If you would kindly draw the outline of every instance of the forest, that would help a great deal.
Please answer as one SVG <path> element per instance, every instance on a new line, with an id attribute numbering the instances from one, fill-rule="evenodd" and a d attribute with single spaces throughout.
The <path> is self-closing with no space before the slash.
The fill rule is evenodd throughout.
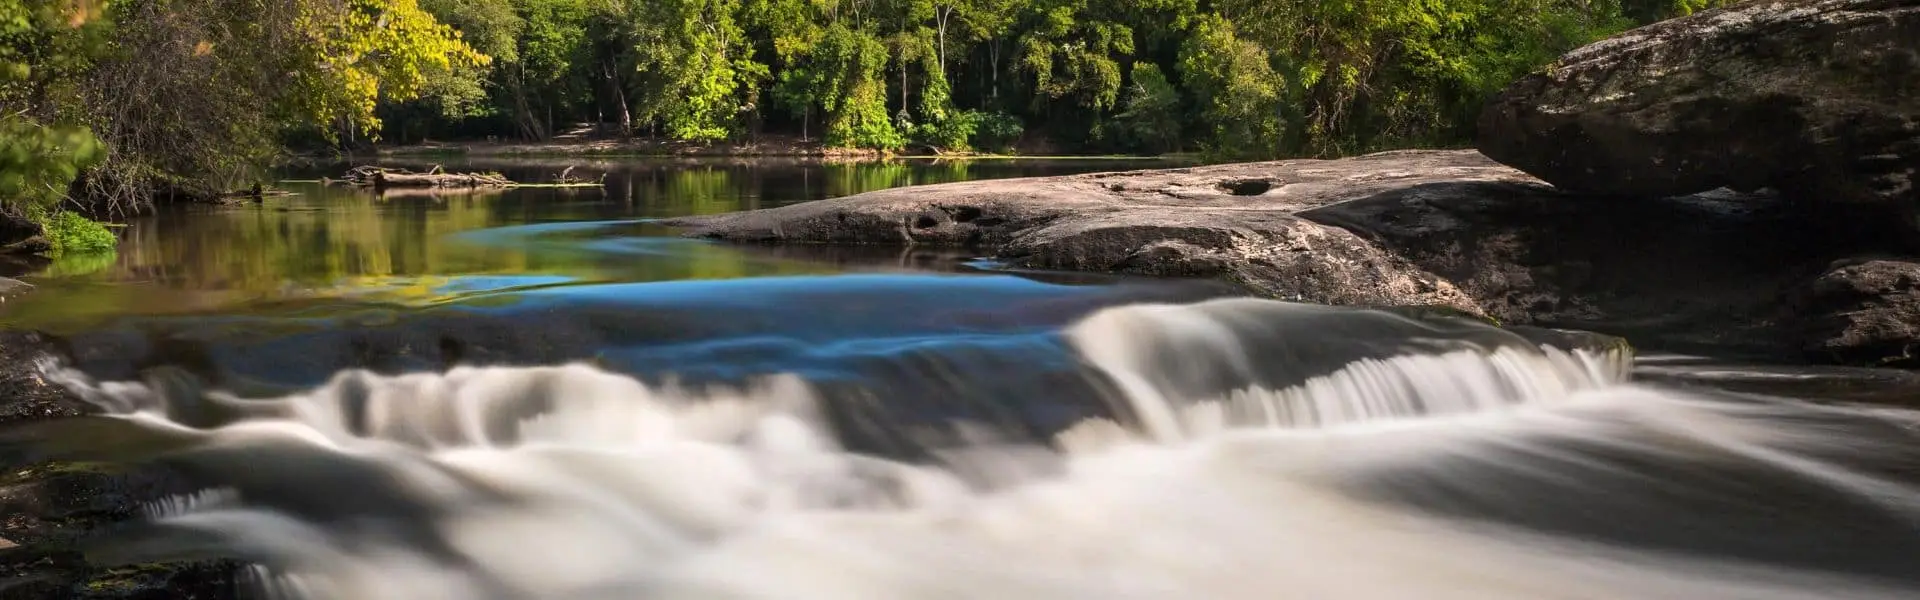
<path id="1" fill-rule="evenodd" d="M 1217 160 L 1340 155 L 1398 147 L 1459 145 L 1469 139 L 1481 101 L 1520 74 L 1544 67 L 1568 49 L 1629 27 L 1700 10 L 1719 0 L 0 0 L 0 212 L 43 223 L 60 246 L 111 242 L 83 217 L 128 213 L 168 199 L 201 197 L 255 183 L 264 169 L 290 154 L 449 139 L 548 140 L 575 123 L 594 123 L 619 135 L 718 144 L 782 135 L 837 147 L 896 151 L 1162 154 L 1197 151 Z"/>

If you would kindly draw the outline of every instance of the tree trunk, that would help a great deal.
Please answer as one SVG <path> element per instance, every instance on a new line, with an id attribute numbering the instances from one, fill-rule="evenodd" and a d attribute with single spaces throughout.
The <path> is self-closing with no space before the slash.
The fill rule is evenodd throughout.
<path id="1" fill-rule="evenodd" d="M 619 85 L 616 81 L 615 88 L 616 97 L 618 105 L 620 121 L 620 130 L 622 137 L 632 137 L 632 119 L 628 101 L 624 92 L 624 85 Z"/>
<path id="2" fill-rule="evenodd" d="M 988 45 L 991 77 L 990 98 L 997 102 L 1000 90 L 999 85 L 1000 64 L 999 47 L 999 41 L 996 39 Z"/>

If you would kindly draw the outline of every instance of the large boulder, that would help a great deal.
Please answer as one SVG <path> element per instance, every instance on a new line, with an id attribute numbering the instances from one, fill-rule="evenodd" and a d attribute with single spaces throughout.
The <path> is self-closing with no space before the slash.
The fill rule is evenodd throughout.
<path id="1" fill-rule="evenodd" d="M 1920 0 L 1759 0 L 1651 25 L 1573 51 L 1543 71 L 1518 80 L 1487 106 L 1480 120 L 1479 148 L 1488 156 L 1575 193 L 1635 196 L 1671 196 L 1725 187 L 1745 191 L 1773 188 L 1796 200 L 1878 206 L 1910 219 L 1914 213 L 1920 165 Z"/>
<path id="2" fill-rule="evenodd" d="M 1801 344 L 1810 353 L 1829 355 L 1838 361 L 1920 367 L 1920 263 L 1881 259 L 1843 261 L 1798 291 L 1788 309 L 1796 313 L 1808 315 L 1799 331 Z"/>

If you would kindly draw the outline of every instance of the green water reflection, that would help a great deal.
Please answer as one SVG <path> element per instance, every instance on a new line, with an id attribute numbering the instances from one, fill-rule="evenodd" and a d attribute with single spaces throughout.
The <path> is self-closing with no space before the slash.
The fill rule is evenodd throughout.
<path id="1" fill-rule="evenodd" d="M 835 164 L 790 160 L 505 159 L 433 163 L 392 163 L 400 166 L 499 171 L 522 182 L 551 181 L 562 172 L 603 182 L 600 188 L 528 188 L 471 193 L 415 193 L 381 195 L 350 188 L 292 181 L 279 186 L 295 194 L 234 207 L 188 207 L 132 220 L 117 255 L 71 256 L 21 278 L 40 287 L 35 292 L 0 305 L 0 324 L 56 330 L 85 327 L 115 316 L 230 311 L 311 299 L 349 298 L 410 304 L 431 303 L 494 290 L 575 282 L 653 281 L 835 272 L 845 264 L 773 255 L 712 244 L 669 242 L 671 230 L 628 223 L 524 238 L 476 240 L 464 233 L 530 224 L 617 221 L 748 210 L 899 186 L 992 178 L 1050 175 L 1158 166 L 1150 163 L 1081 160 L 946 162 L 911 161 Z M 345 165 L 328 165 L 287 171 L 288 180 L 314 179 L 342 172 Z M 659 239 L 639 249 L 620 247 L 620 242 L 637 238 Z"/>

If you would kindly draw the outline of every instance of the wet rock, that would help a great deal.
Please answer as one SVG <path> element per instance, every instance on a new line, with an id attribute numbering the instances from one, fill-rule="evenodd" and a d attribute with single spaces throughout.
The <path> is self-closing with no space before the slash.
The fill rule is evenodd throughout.
<path id="1" fill-rule="evenodd" d="M 1920 263 L 1891 260 L 1868 260 L 1841 262 L 1800 290 L 1792 309 L 1803 314 L 1811 314 L 1799 331 L 1804 350 L 1817 356 L 1848 363 L 1920 367 Z"/>
<path id="2" fill-rule="evenodd" d="M 4 302 L 8 299 L 25 293 L 34 289 L 34 286 L 17 280 L 4 277 L 0 277 L 0 302 Z"/>
<path id="3" fill-rule="evenodd" d="M 1920 4 L 1910 0 L 1764 0 L 1651 25 L 1572 51 L 1542 72 L 1522 78 L 1487 106 L 1480 122 L 1479 148 L 1487 155 L 1575 193 L 1666 197 L 1726 187 L 1739 190 L 1779 189 L 1798 201 L 1880 205 L 1909 220 L 1915 213 L 1920 171 Z"/>
<path id="4" fill-rule="evenodd" d="M 156 468 L 138 468 L 124 472 L 101 470 L 78 464 L 22 462 L 0 444 L 0 599 L 233 598 L 237 587 L 232 564 L 145 565 L 105 570 L 87 564 L 74 544 L 107 527 L 139 516 L 142 505 L 160 498 L 195 491 L 170 472 Z M 0 433 L 10 433 L 48 419 L 77 417 L 87 412 L 82 403 L 42 377 L 36 361 L 56 349 L 50 340 L 35 334 L 0 330 Z"/>

